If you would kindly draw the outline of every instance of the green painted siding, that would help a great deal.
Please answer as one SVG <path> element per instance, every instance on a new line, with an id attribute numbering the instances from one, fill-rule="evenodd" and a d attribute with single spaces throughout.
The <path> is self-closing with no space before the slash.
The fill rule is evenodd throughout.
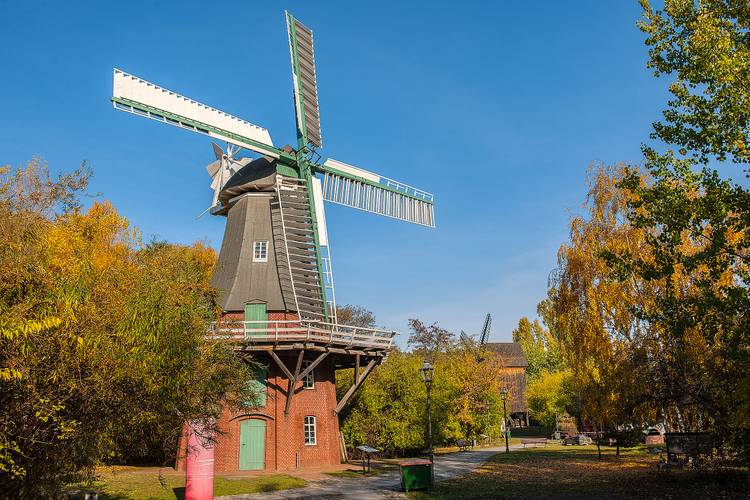
<path id="1" fill-rule="evenodd" d="M 264 470 L 264 464 L 265 424 L 265 420 L 253 419 L 249 419 L 241 422 L 240 427 L 240 445 L 239 470 Z"/>
<path id="2" fill-rule="evenodd" d="M 253 378 L 248 381 L 248 388 L 253 391 L 255 397 L 245 402 L 245 406 L 250 407 L 262 407 L 266 405 L 267 401 L 267 385 L 268 381 L 267 378 L 268 374 L 266 369 L 262 367 L 257 367 L 254 371 Z"/>
<path id="3" fill-rule="evenodd" d="M 266 306 L 265 304 L 245 304 L 245 321 L 268 321 L 268 316 Z M 266 328 L 264 325 L 257 324 L 259 325 L 247 325 L 246 330 L 246 334 L 249 336 L 253 335 L 252 330 L 262 330 Z"/>

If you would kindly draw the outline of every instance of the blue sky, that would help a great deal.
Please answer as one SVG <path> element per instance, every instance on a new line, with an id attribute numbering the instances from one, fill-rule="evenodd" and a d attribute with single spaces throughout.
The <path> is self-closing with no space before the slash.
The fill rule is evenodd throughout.
<path id="1" fill-rule="evenodd" d="M 363 305 L 374 312 L 380 324 L 406 333 L 407 318 L 417 318 L 455 330 L 478 331 L 487 311 L 494 316 L 492 340 L 508 340 L 520 316 L 534 316 L 537 302 L 545 296 L 548 273 L 555 267 L 557 247 L 566 239 L 568 218 L 582 209 L 586 167 L 593 161 L 638 162 L 641 147 L 666 100 L 666 82 L 654 79 L 645 67 L 646 49 L 635 24 L 640 14 L 637 1 L 523 2 L 213 2 L 0 2 L 0 163 L 18 164 L 41 154 L 55 171 L 71 169 L 86 159 L 95 170 L 91 190 L 110 200 L 146 236 L 187 243 L 202 239 L 219 248 L 225 219 L 199 215 L 212 201 L 204 165 L 213 160 L 209 138 L 112 110 L 109 103 L 113 66 L 268 128 L 277 146 L 295 141 L 288 49 L 283 14 L 285 8 L 314 30 L 324 148 L 323 154 L 435 192 L 437 229 L 431 230 L 332 205 L 327 206 L 338 302 Z"/>

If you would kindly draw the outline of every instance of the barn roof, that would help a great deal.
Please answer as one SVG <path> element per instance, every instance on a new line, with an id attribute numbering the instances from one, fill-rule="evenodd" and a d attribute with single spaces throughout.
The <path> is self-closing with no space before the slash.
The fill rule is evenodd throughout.
<path id="1" fill-rule="evenodd" d="M 498 353 L 503 359 L 507 367 L 528 367 L 528 362 L 519 343 L 513 342 L 495 342 L 493 343 L 486 343 L 485 346 L 488 350 Z"/>

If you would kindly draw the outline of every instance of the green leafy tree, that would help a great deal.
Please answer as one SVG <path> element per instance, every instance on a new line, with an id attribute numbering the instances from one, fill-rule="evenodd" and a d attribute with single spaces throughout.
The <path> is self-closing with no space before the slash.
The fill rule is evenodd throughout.
<path id="1" fill-rule="evenodd" d="M 5 375 L 0 384 L 0 490 L 21 497 L 38 498 L 58 495 L 65 482 L 98 463 L 148 458 L 166 461 L 173 459 L 181 427 L 186 420 L 210 421 L 219 412 L 219 400 L 231 405 L 246 397 L 245 378 L 246 365 L 223 344 L 204 339 L 208 324 L 215 315 L 215 291 L 207 284 L 215 262 L 215 252 L 201 244 L 184 246 L 162 243 L 142 244 L 138 233 L 106 202 L 96 202 L 84 211 L 78 201 L 90 173 L 84 168 L 52 180 L 44 163 L 35 159 L 24 167 L 4 169 L 0 181 L 0 332 L 0 367 Z"/>
<path id="2" fill-rule="evenodd" d="M 479 346 L 453 342 L 453 337 L 436 324 L 426 327 L 420 320 L 415 334 L 425 334 L 418 348 L 411 352 L 393 351 L 381 366 L 377 368 L 355 396 L 349 408 L 343 412 L 341 427 L 348 445 L 352 448 L 362 444 L 373 446 L 392 456 L 403 456 L 426 449 L 426 389 L 420 373 L 425 358 L 428 354 L 434 367 L 434 377 L 431 391 L 433 438 L 434 444 L 453 444 L 456 439 L 471 439 L 482 434 L 499 436 L 501 405 L 499 396 L 501 361 L 497 356 L 483 356 Z M 337 389 L 340 393 L 346 390 L 351 382 L 351 377 L 337 377 Z"/>
<path id="3" fill-rule="evenodd" d="M 395 351 L 390 354 L 385 362 L 377 368 L 360 389 L 343 421 L 342 428 L 347 443 L 351 448 L 364 444 L 376 447 L 389 455 L 402 456 L 423 448 L 425 444 L 424 432 L 426 419 L 425 412 L 426 393 L 419 371 L 422 365 L 421 358 L 410 353 Z"/>
<path id="4" fill-rule="evenodd" d="M 561 361 L 558 342 L 546 328 L 536 319 L 532 324 L 527 317 L 522 317 L 519 321 L 518 326 L 512 333 L 513 341 L 519 343 L 527 359 L 528 365 L 526 372 L 528 380 L 532 380 L 543 371 L 553 371 L 557 369 L 561 366 Z"/>
<path id="5" fill-rule="evenodd" d="M 566 413 L 573 413 L 575 405 L 575 387 L 572 372 L 568 370 L 551 371 L 543 370 L 529 384 L 527 388 L 527 396 L 529 407 L 536 421 L 549 428 L 554 428 L 558 417 Z"/>
<path id="6" fill-rule="evenodd" d="M 664 11 L 654 10 L 648 0 L 641 0 L 643 18 L 639 23 L 640 29 L 647 35 L 646 44 L 649 48 L 648 67 L 653 69 L 655 76 L 674 76 L 669 88 L 672 97 L 663 113 L 665 119 L 654 124 L 653 137 L 679 147 L 682 154 L 687 154 L 705 163 L 712 157 L 744 163 L 750 162 L 749 136 L 750 132 L 750 61 L 750 39 L 747 34 L 750 27 L 750 7 L 745 0 L 664 0 Z"/>
<path id="7" fill-rule="evenodd" d="M 649 50 L 649 64 L 656 76 L 670 77 L 672 98 L 666 105 L 663 121 L 655 123 L 652 137 L 678 150 L 658 152 L 651 147 L 644 147 L 646 163 L 654 182 L 643 184 L 632 174 L 622 182 L 632 193 L 630 219 L 635 227 L 646 230 L 650 259 L 624 251 L 614 252 L 610 260 L 622 280 L 643 280 L 660 285 L 655 288 L 654 307 L 638 307 L 637 313 L 654 328 L 662 332 L 668 354 L 661 359 L 663 401 L 680 409 L 680 428 L 702 427 L 715 431 L 717 437 L 731 444 L 750 463 L 750 386 L 750 299 L 748 295 L 750 254 L 750 195 L 745 187 L 719 175 L 710 162 L 728 160 L 745 166 L 749 163 L 748 138 L 750 131 L 750 88 L 747 83 L 750 72 L 750 7 L 747 2 L 732 0 L 665 0 L 663 10 L 653 9 L 647 1 L 642 1 L 644 15 L 639 27 L 646 33 Z"/>

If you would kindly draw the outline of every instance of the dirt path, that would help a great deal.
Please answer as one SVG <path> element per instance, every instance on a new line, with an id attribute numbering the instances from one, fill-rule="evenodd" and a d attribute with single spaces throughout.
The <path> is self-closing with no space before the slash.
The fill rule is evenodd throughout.
<path id="1" fill-rule="evenodd" d="M 353 498 L 365 500 L 400 498 L 407 498 L 400 490 L 400 478 L 398 470 L 376 476 L 356 478 L 328 478 L 320 480 L 312 481 L 304 488 L 274 492 L 216 497 L 222 500 L 240 500 L 257 498 L 272 499 L 334 499 Z M 435 480 L 439 481 L 467 474 L 496 454 L 504 451 L 504 447 L 493 447 L 436 456 L 435 461 Z M 510 449 L 518 449 L 522 445 L 512 445 Z"/>

